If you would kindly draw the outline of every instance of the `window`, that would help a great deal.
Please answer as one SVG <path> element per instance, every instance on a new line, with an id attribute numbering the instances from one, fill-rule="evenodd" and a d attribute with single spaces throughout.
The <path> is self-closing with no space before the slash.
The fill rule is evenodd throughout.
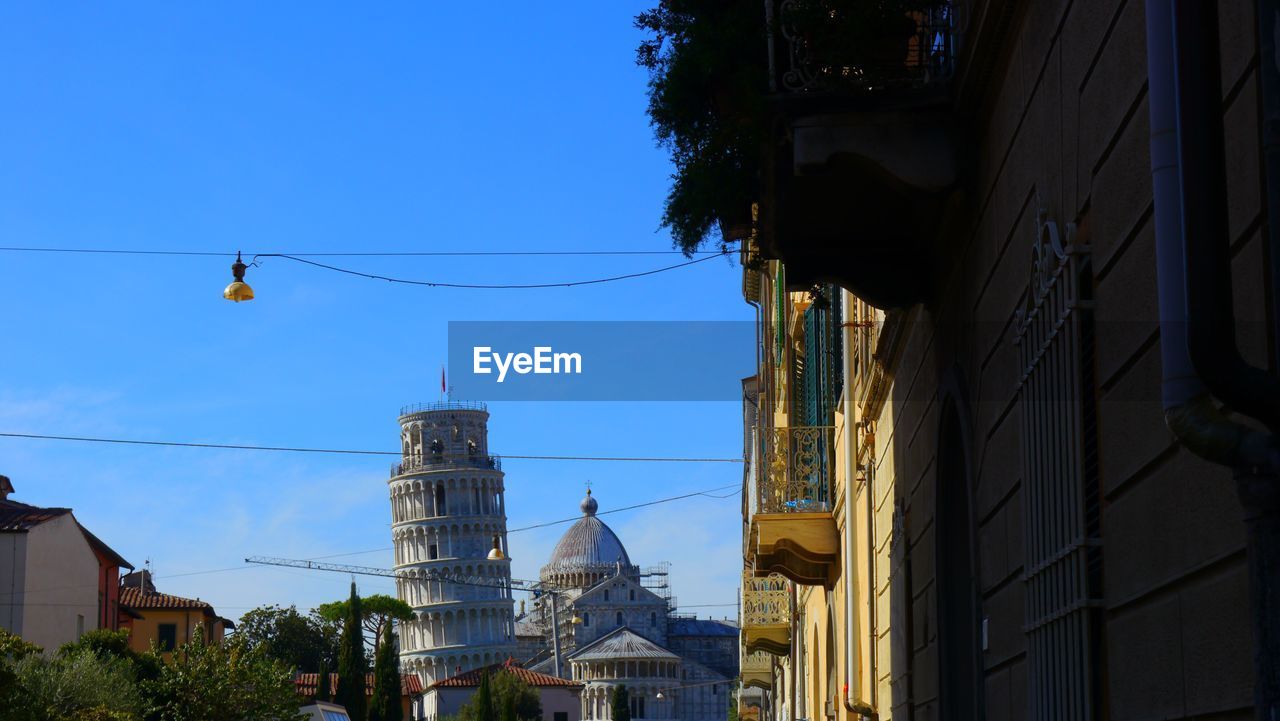
<path id="1" fill-rule="evenodd" d="M 635 592 L 633 588 L 629 593 L 629 600 L 634 602 L 636 597 Z"/>
<path id="2" fill-rule="evenodd" d="M 439 558 L 438 551 L 438 545 L 433 543 L 429 545 L 428 550 L 428 560 L 435 560 Z"/>
<path id="3" fill-rule="evenodd" d="M 633 696 L 630 700 L 631 710 L 631 714 L 633 718 L 644 718 L 645 714 L 644 697 Z"/>
<path id="4" fill-rule="evenodd" d="M 1087 237 L 1077 237 L 1076 225 L 1069 225 L 1060 233 L 1057 224 L 1040 217 L 1028 297 L 1016 316 L 1022 382 L 1020 388 L 1028 593 L 1023 626 L 1028 641 L 1027 679 L 1029 707 L 1025 716 L 1035 718 L 1065 717 L 1068 714 L 1099 719 L 1108 705 L 1104 695 L 1105 616 L 1101 604 L 1104 599 L 1101 519 L 1102 496 L 1098 462 L 1098 379 L 1096 374 L 1095 320 L 1092 308 L 1094 280 Z M 1041 518 L 1061 519 L 1059 524 L 1039 524 Z M 1079 236 L 1087 236 L 1088 223 L 1081 223 Z"/>
<path id="5" fill-rule="evenodd" d="M 158 629 L 158 637 L 157 641 L 161 651 L 172 651 L 176 646 L 176 624 L 159 624 Z"/>
<path id="6" fill-rule="evenodd" d="M 619 610 L 616 615 L 616 622 L 619 626 L 623 625 L 624 621 L 623 613 Z"/>
<path id="7" fill-rule="evenodd" d="M 604 601 L 609 601 L 609 590 L 605 589 L 603 593 L 604 594 L 603 599 L 604 597 Z"/>
<path id="8" fill-rule="evenodd" d="M 656 612 L 651 612 L 650 621 L 650 626 L 657 626 L 657 616 Z"/>
<path id="9" fill-rule="evenodd" d="M 590 617 L 589 612 L 582 612 L 582 626 L 586 627 L 590 626 Z"/>
<path id="10" fill-rule="evenodd" d="M 568 721 L 568 712 L 553 712 L 553 721 Z"/>

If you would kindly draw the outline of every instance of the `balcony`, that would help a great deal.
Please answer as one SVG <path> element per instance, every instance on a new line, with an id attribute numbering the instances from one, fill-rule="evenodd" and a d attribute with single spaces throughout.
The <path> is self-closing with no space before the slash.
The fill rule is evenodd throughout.
<path id="1" fill-rule="evenodd" d="M 744 647 L 740 652 L 740 677 L 743 688 L 757 688 L 767 690 L 772 688 L 772 655 L 764 651 L 747 651 Z"/>
<path id="2" fill-rule="evenodd" d="M 457 457 L 433 456 L 424 457 L 418 456 L 411 456 L 400 463 L 392 464 L 390 474 L 392 478 L 405 474 L 441 470 L 465 469 L 502 470 L 500 456 L 478 455 Z"/>
<path id="3" fill-rule="evenodd" d="M 831 512 L 831 479 L 834 472 L 834 429 L 829 426 L 798 426 L 766 429 L 763 459 L 749 485 L 749 525 L 747 543 L 747 561 L 753 564 L 757 574 L 777 573 L 799 584 L 831 587 L 838 572 L 840 545 L 835 522 Z"/>
<path id="4" fill-rule="evenodd" d="M 927 299 L 935 268 L 927 265 L 948 199 L 957 179 L 957 126 L 951 107 L 951 81 L 956 58 L 955 10 L 944 0 L 928 9 L 878 19 L 875 33 L 861 32 L 846 4 L 816 0 L 769 0 L 771 95 L 777 119 L 764 163 L 759 222 L 762 254 L 786 263 L 789 289 L 802 290 L 822 282 L 836 283 L 880 308 L 904 307 Z"/>
<path id="5" fill-rule="evenodd" d="M 743 577 L 742 620 L 742 634 L 744 654 L 741 658 L 741 673 L 744 685 L 749 685 L 749 672 L 756 686 L 763 681 L 762 689 L 771 686 L 771 661 L 766 654 L 785 656 L 790 653 L 792 613 L 790 585 L 786 579 L 776 574 L 760 578 L 746 570 Z"/>

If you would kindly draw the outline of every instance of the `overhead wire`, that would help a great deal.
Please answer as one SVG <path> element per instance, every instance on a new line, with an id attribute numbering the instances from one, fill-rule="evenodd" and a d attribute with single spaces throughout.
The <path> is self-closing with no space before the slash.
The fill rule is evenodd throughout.
<path id="1" fill-rule="evenodd" d="M 284 254 L 257 254 L 261 256 L 335 257 L 514 257 L 537 256 L 615 256 L 686 255 L 685 251 L 673 250 L 664 251 L 654 250 L 605 250 L 587 251 L 568 250 L 564 251 L 385 251 L 363 252 L 295 252 Z M 35 247 L 0 247 L 0 251 L 85 254 L 102 254 L 234 257 L 238 253 L 223 251 L 177 251 L 155 250 L 72 248 Z M 721 255 L 722 251 L 693 251 L 692 255 Z"/>
<path id="2" fill-rule="evenodd" d="M 403 451 L 392 451 L 324 448 L 205 443 L 182 441 L 168 441 L 57 435 L 11 432 L 0 432 L 0 437 L 77 442 L 211 449 L 357 455 L 403 456 Z M 603 462 L 637 462 L 742 463 L 742 458 L 685 457 L 597 456 L 543 455 L 515 454 L 511 455 L 491 454 L 503 459 L 521 460 L 578 461 Z M 461 458 L 465 456 L 443 455 L 443 459 Z"/>
<path id="3" fill-rule="evenodd" d="M 648 276 L 690 266 L 711 260 L 718 256 L 729 257 L 727 251 L 677 264 L 644 271 L 586 280 L 519 284 L 473 284 L 407 279 L 362 272 L 305 259 L 304 257 L 282 254 L 256 254 L 253 259 L 268 257 L 282 258 L 336 272 L 376 280 L 382 280 L 392 283 L 419 286 L 458 289 L 534 289 L 565 288 L 606 283 Z"/>
<path id="4" fill-rule="evenodd" d="M 728 257 L 729 253 L 726 247 L 718 251 L 704 251 L 696 254 L 704 256 L 655 269 L 584 280 L 512 284 L 447 282 L 401 278 L 355 270 L 307 259 L 307 257 L 344 257 L 465 256 L 470 255 L 488 257 L 545 255 L 549 256 L 662 254 L 681 253 L 681 251 L 433 251 L 411 252 L 289 254 L 285 253 L 256 253 L 249 264 L 257 266 L 261 258 L 280 258 L 343 274 L 398 284 L 439 288 L 488 290 L 509 289 L 515 290 L 565 288 L 607 283 L 649 276 L 690 266 L 719 257 Z M 203 251 L 49 248 L 7 246 L 0 247 L 0 251 L 64 253 L 175 256 L 230 256 L 230 254 Z"/>

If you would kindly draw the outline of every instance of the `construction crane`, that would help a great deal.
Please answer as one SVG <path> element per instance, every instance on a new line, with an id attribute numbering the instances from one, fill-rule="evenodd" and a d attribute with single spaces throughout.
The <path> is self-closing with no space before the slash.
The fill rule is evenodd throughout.
<path id="1" fill-rule="evenodd" d="M 328 563 L 306 560 L 259 556 L 244 558 L 246 563 L 342 573 L 352 575 L 367 575 L 409 580 L 426 580 L 463 585 L 467 585 L 526 592 L 531 594 L 536 598 L 545 595 L 551 598 L 553 648 L 556 675 L 560 677 L 561 667 L 560 629 L 558 621 L 559 597 L 567 590 L 543 582 L 517 579 L 496 579 L 485 576 L 445 573 L 432 569 L 418 571 L 422 576 L 412 577 L 406 572 L 374 567 Z M 572 623 L 581 623 L 580 619 L 574 614 Z"/>

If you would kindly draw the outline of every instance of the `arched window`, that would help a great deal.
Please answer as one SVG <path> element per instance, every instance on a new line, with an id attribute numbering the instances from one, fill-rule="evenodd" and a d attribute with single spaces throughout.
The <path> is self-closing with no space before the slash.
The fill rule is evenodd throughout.
<path id="1" fill-rule="evenodd" d="M 623 612 L 618 611 L 616 615 L 616 623 L 620 626 L 624 624 Z"/>
<path id="2" fill-rule="evenodd" d="M 651 626 L 657 626 L 657 616 L 656 612 L 651 612 L 650 623 Z"/>
<path id="3" fill-rule="evenodd" d="M 629 591 L 629 600 L 631 601 L 635 601 L 636 596 L 635 594 L 635 590 L 633 589 Z"/>
<path id="4" fill-rule="evenodd" d="M 587 628 L 590 624 L 590 617 L 589 612 L 583 612 L 581 618 L 582 616 L 582 625 Z"/>

